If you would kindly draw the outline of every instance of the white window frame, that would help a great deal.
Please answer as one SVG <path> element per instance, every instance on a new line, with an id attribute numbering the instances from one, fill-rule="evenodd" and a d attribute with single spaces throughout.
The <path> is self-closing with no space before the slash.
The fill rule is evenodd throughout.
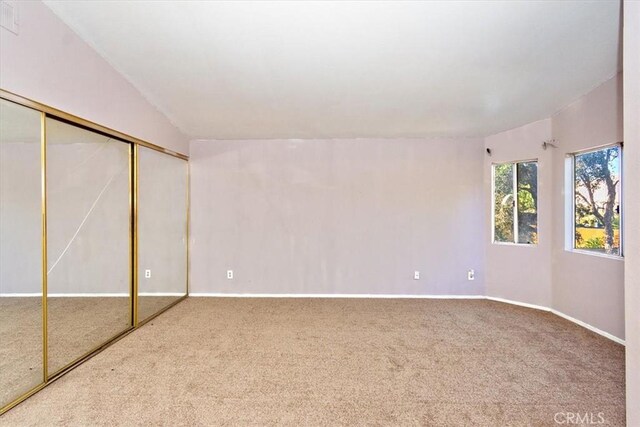
<path id="1" fill-rule="evenodd" d="M 519 237 L 518 220 L 518 205 L 517 182 L 517 165 L 521 163 L 536 163 L 536 179 L 539 179 L 539 161 L 536 157 L 535 159 L 519 160 L 513 161 L 495 162 L 491 164 L 491 240 L 493 245 L 502 245 L 526 247 L 537 247 L 540 241 L 539 232 L 538 233 L 538 243 L 524 243 L 518 242 Z M 497 241 L 495 235 L 495 170 L 496 166 L 503 165 L 506 164 L 514 164 L 512 177 L 514 198 L 514 219 L 514 242 L 507 242 Z M 536 216 L 539 211 L 539 206 L 536 205 Z M 539 192 L 537 198 L 539 201 Z"/>
<path id="2" fill-rule="evenodd" d="M 567 154 L 565 162 L 565 193 L 567 197 L 565 204 L 565 251 L 579 254 L 618 260 L 624 260 L 624 246 L 623 241 L 624 221 L 623 190 L 624 186 L 623 161 L 623 142 L 603 145 L 573 152 Z M 580 248 L 576 248 L 575 236 L 576 226 L 576 221 L 575 184 L 576 180 L 575 173 L 575 160 L 577 156 L 603 150 L 612 147 L 617 147 L 619 151 L 620 175 L 619 208 L 620 206 L 619 255 L 601 253 Z"/>

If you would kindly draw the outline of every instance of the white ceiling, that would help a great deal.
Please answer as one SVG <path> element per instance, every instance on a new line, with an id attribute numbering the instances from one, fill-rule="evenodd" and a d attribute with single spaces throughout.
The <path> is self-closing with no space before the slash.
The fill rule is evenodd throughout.
<path id="1" fill-rule="evenodd" d="M 45 1 L 48 6 L 127 78 L 183 132 L 193 138 L 231 139 L 268 138 L 485 136 L 549 116 L 615 74 L 619 67 L 619 47 L 620 5 L 618 1 L 554 1 L 315 2 L 101 1 Z"/>

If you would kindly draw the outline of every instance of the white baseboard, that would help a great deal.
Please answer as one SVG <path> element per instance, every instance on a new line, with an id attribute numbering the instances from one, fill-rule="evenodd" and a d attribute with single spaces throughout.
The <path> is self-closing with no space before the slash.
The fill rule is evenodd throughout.
<path id="1" fill-rule="evenodd" d="M 551 309 L 550 312 L 572 322 L 576 324 L 592 331 L 613 341 L 617 343 L 622 345 L 626 345 L 626 341 L 622 339 L 582 321 L 567 315 L 555 309 Z"/>
<path id="2" fill-rule="evenodd" d="M 493 297 L 487 296 L 486 299 L 488 300 L 500 302 L 524 307 L 543 311 L 547 311 L 550 312 L 551 310 L 550 308 L 538 305 L 531 304 L 512 300 L 497 297 Z"/>
<path id="3" fill-rule="evenodd" d="M 190 293 L 189 297 L 210 297 L 233 298 L 350 298 L 373 299 L 484 299 L 485 297 L 481 295 L 426 295 L 404 294 L 285 294 L 257 293 Z"/>
<path id="4" fill-rule="evenodd" d="M 557 310 L 542 306 L 502 298 L 479 295 L 425 295 L 403 294 L 278 294 L 256 293 L 190 293 L 189 297 L 207 297 L 230 298 L 368 298 L 391 299 L 483 299 L 510 304 L 552 313 L 592 331 L 621 345 L 625 345 L 625 340 L 565 314 Z"/>
<path id="5" fill-rule="evenodd" d="M 122 297 L 129 298 L 130 294 L 128 293 L 49 293 L 48 297 L 54 298 L 65 297 L 69 298 L 78 297 L 84 297 L 82 298 L 91 297 Z M 41 298 L 43 294 L 37 293 L 0 293 L 0 298 L 23 298 L 34 297 Z M 149 292 L 143 292 L 138 294 L 141 296 L 172 296 L 181 297 L 185 295 L 184 293 L 161 292 L 157 293 Z"/>
<path id="6" fill-rule="evenodd" d="M 37 297 L 41 298 L 43 294 L 39 293 L 0 293 L 0 298 L 20 298 Z"/>
<path id="7" fill-rule="evenodd" d="M 139 292 L 138 295 L 141 296 L 169 296 L 180 297 L 185 296 L 185 292 Z"/>
<path id="8" fill-rule="evenodd" d="M 374 299 L 483 299 L 520 306 L 543 311 L 550 312 L 622 345 L 625 345 L 625 340 L 597 328 L 587 323 L 567 315 L 557 310 L 542 306 L 496 297 L 477 295 L 427 295 L 405 294 L 283 294 L 253 293 L 189 293 L 190 297 L 246 298 L 351 298 Z M 105 293 L 99 294 L 71 293 L 69 294 L 49 294 L 50 297 L 129 297 L 129 293 Z M 0 294 L 0 297 L 41 297 L 41 294 L 29 293 L 12 293 L 8 294 Z M 139 296 L 174 296 L 179 297 L 185 295 L 182 293 L 140 293 Z"/>
<path id="9" fill-rule="evenodd" d="M 75 297 L 82 298 L 94 297 L 113 298 L 129 298 L 129 293 L 48 293 L 48 298 L 77 298 Z"/>
<path id="10" fill-rule="evenodd" d="M 565 314 L 557 310 L 542 306 L 501 298 L 487 296 L 486 299 L 499 302 L 545 311 L 546 311 L 561 317 L 611 340 L 621 345 L 625 345 L 625 340 L 622 339 L 582 321 Z"/>

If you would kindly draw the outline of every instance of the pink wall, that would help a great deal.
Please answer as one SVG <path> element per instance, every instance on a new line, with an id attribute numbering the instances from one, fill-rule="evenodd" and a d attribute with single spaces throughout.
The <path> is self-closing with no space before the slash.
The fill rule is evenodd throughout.
<path id="1" fill-rule="evenodd" d="M 627 333 L 626 346 L 627 421 L 628 426 L 640 426 L 640 2 L 626 0 L 624 4 L 624 132 L 625 149 L 624 168 L 626 176 L 625 198 L 626 218 L 627 254 L 625 268 L 626 329 Z"/>
<path id="2" fill-rule="evenodd" d="M 565 160 L 567 155 L 581 150 L 622 141 L 623 137 L 622 106 L 622 75 L 619 74 L 568 106 L 552 117 L 552 133 L 558 147 L 553 153 L 553 168 L 554 184 L 552 188 L 553 218 L 553 244 L 552 261 L 553 283 L 553 308 L 565 314 L 580 320 L 624 340 L 624 260 L 607 258 L 565 250 Z"/>
<path id="3" fill-rule="evenodd" d="M 166 117 L 154 107 L 121 75 L 55 16 L 53 12 L 40 1 L 17 2 L 19 10 L 19 36 L 0 27 L 0 88 L 51 106 L 97 123 L 181 153 L 188 154 L 188 139 L 171 124 Z"/>
<path id="4" fill-rule="evenodd" d="M 416 295 L 484 295 L 484 237 L 481 232 L 485 220 L 482 187 L 483 144 L 481 139 L 395 139 L 385 140 L 356 139 L 352 140 L 295 140 L 197 141 L 191 142 L 191 210 L 192 214 L 191 293 L 399 294 Z M 476 270 L 476 281 L 467 281 L 467 269 Z M 225 278 L 226 269 L 234 269 L 234 280 Z M 412 279 L 415 269 L 421 272 L 420 280 Z"/>
<path id="5" fill-rule="evenodd" d="M 625 339 L 624 310 L 624 260 L 565 251 L 565 160 L 568 154 L 585 149 L 622 141 L 622 75 L 619 74 L 557 113 L 553 117 L 485 138 L 485 146 L 492 149 L 492 157 L 485 156 L 484 177 L 484 193 L 488 204 L 491 200 L 491 163 L 531 159 L 539 159 L 539 245 L 534 247 L 492 244 L 489 237 L 486 244 L 486 281 L 487 295 L 550 308 L 581 321 L 621 339 Z M 487 205 L 486 234 L 491 232 L 491 206 Z M 555 138 L 556 148 L 542 149 L 541 142 Z M 625 185 L 631 179 L 625 175 Z M 627 210 L 626 219 L 631 215 Z M 629 254 L 628 246 L 624 253 Z"/>
<path id="6" fill-rule="evenodd" d="M 543 150 L 541 142 L 551 140 L 551 119 L 546 119 L 485 138 L 485 147 L 491 149 L 492 156 L 485 155 L 484 168 L 484 191 L 487 202 L 486 214 L 489 219 L 485 232 L 488 237 L 485 246 L 487 263 L 486 268 L 486 287 L 488 296 L 502 298 L 547 307 L 552 306 L 551 275 L 551 247 L 552 243 L 551 220 L 552 215 L 551 202 L 552 171 L 551 150 Z M 537 245 L 492 244 L 491 239 L 491 222 L 492 164 L 513 161 L 538 159 L 538 219 L 539 241 Z"/>

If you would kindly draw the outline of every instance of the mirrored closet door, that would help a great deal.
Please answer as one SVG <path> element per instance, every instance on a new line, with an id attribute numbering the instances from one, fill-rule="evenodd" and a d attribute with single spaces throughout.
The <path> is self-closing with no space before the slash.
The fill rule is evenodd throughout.
<path id="1" fill-rule="evenodd" d="M 131 145 L 114 138 L 48 117 L 46 121 L 47 159 L 47 257 L 48 371 L 51 376 L 71 365 L 106 342 L 132 326 L 131 311 L 131 190 L 130 175 Z"/>
<path id="2" fill-rule="evenodd" d="M 187 294 L 187 287 L 188 168 L 187 161 L 138 145 L 137 150 L 138 167 L 137 172 L 137 200 L 138 294 L 138 322 L 142 322 Z"/>
<path id="3" fill-rule="evenodd" d="M 42 269 L 43 254 L 42 197 L 41 129 L 42 113 L 1 98 L 0 103 L 0 341 L 0 409 L 44 382 L 43 361 L 43 324 Z"/>
<path id="4" fill-rule="evenodd" d="M 0 416 L 13 407 L 116 340 L 186 297 L 188 277 L 188 157 L 0 89 Z"/>

